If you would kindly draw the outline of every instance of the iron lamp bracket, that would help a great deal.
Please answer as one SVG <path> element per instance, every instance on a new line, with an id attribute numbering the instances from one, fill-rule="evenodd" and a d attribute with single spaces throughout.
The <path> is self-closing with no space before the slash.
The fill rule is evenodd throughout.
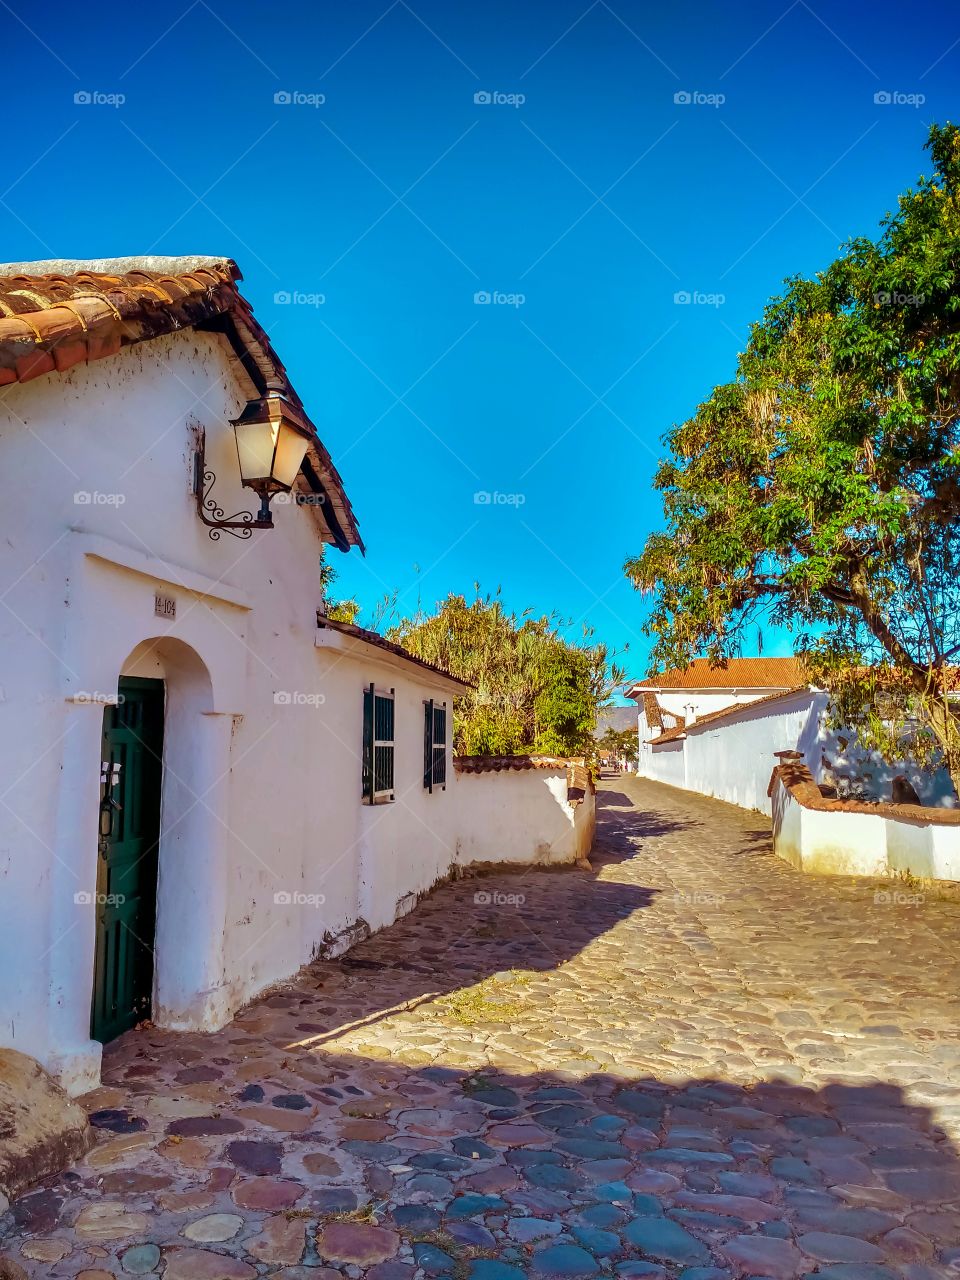
<path id="1" fill-rule="evenodd" d="M 205 442 L 201 436 L 194 457 L 193 491 L 196 498 L 198 516 L 208 528 L 210 540 L 219 541 L 224 531 L 241 540 L 249 539 L 255 529 L 271 529 L 275 527 L 269 505 L 271 494 L 265 490 L 260 492 L 260 508 L 256 515 L 248 511 L 239 512 L 227 518 L 225 511 L 210 494 L 216 480 L 216 475 L 205 463 Z"/>

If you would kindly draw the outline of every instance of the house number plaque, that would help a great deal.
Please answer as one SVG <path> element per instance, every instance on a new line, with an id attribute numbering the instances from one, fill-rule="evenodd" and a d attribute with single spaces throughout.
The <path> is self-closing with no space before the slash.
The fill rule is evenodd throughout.
<path id="1" fill-rule="evenodd" d="M 173 620 L 176 616 L 176 602 L 175 598 L 159 593 L 155 593 L 155 615 L 168 620 Z"/>

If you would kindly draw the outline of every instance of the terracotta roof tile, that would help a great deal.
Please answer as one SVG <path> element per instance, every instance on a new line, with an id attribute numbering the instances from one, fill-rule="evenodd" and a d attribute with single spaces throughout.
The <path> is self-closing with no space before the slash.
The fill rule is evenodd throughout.
<path id="1" fill-rule="evenodd" d="M 652 692 L 643 692 L 642 697 L 642 703 L 648 728 L 663 728 L 663 723 L 661 709 L 657 700 L 656 695 Z"/>
<path id="2" fill-rule="evenodd" d="M 830 798 L 824 795 L 807 767 L 799 760 L 785 760 L 773 769 L 767 793 L 773 799 L 778 780 L 802 807 L 832 813 L 855 813 L 906 820 L 912 824 L 920 822 L 931 824 L 955 826 L 960 825 L 960 808 L 951 808 L 878 802 L 874 803 Z"/>
<path id="3" fill-rule="evenodd" d="M 573 806 L 581 804 L 587 795 L 595 792 L 595 784 L 584 757 L 567 758 L 542 755 L 519 755 L 515 756 L 454 756 L 453 763 L 456 772 L 472 774 L 535 770 L 567 771 L 567 802 Z"/>
<path id="4" fill-rule="evenodd" d="M 285 396 L 297 408 L 313 437 L 302 471 L 302 483 L 322 501 L 311 504 L 329 539 L 345 550 L 352 545 L 363 547 L 357 522 L 339 476 L 267 336 L 237 286 L 242 277 L 236 263 L 230 258 L 173 258 L 149 257 L 81 262 L 56 261 L 0 265 L 0 385 L 28 380 L 117 354 L 122 347 L 190 327 L 223 333 L 246 380 L 261 394 L 268 378 L 278 381 Z"/>
<path id="5" fill-rule="evenodd" d="M 332 618 L 318 610 L 317 617 L 318 629 L 329 629 L 365 642 L 404 660 L 459 684 L 466 690 L 476 688 L 473 684 L 451 673 L 443 668 L 418 657 L 394 642 L 389 640 L 378 632 Z"/>
<path id="6" fill-rule="evenodd" d="M 555 770 L 576 766 L 585 767 L 585 758 L 567 758 L 543 755 L 488 756 L 462 756 L 454 757 L 454 768 L 459 772 L 471 773 L 517 771 L 536 769 Z"/>
<path id="7" fill-rule="evenodd" d="M 728 659 L 722 666 L 713 665 L 705 658 L 695 658 L 687 668 L 665 671 L 633 684 L 627 691 L 627 696 L 636 697 L 636 691 L 655 689 L 693 690 L 698 689 L 766 688 L 775 689 L 796 687 L 803 679 L 803 669 L 799 659 L 792 657 L 751 657 Z"/>

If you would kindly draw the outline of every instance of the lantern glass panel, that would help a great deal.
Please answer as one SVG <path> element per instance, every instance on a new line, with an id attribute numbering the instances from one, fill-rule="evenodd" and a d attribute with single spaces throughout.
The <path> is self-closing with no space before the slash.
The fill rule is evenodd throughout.
<path id="1" fill-rule="evenodd" d="M 277 437 L 272 478 L 276 484 L 287 490 L 292 487 L 299 473 L 309 442 L 303 434 L 281 420 Z"/>
<path id="2" fill-rule="evenodd" d="M 273 465 L 276 429 L 274 423 L 265 420 L 235 424 L 239 465 L 242 482 L 247 485 L 265 483 L 270 480 Z"/>

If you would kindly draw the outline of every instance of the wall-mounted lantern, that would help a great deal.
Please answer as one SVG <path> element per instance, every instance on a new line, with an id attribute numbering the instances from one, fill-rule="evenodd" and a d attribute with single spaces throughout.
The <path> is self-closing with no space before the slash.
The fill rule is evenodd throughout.
<path id="1" fill-rule="evenodd" d="M 313 434 L 303 424 L 298 412 L 278 387 L 268 384 L 264 395 L 246 404 L 239 418 L 232 422 L 236 437 L 241 483 L 258 493 L 260 501 L 259 513 L 242 512 L 226 519 L 224 509 L 209 495 L 217 476 L 206 467 L 204 441 L 202 437 L 194 461 L 194 487 L 199 517 L 210 529 L 210 539 L 219 540 L 222 529 L 241 539 L 250 538 L 254 529 L 274 528 L 270 504 L 272 497 L 278 492 L 289 492 L 295 482 Z"/>

